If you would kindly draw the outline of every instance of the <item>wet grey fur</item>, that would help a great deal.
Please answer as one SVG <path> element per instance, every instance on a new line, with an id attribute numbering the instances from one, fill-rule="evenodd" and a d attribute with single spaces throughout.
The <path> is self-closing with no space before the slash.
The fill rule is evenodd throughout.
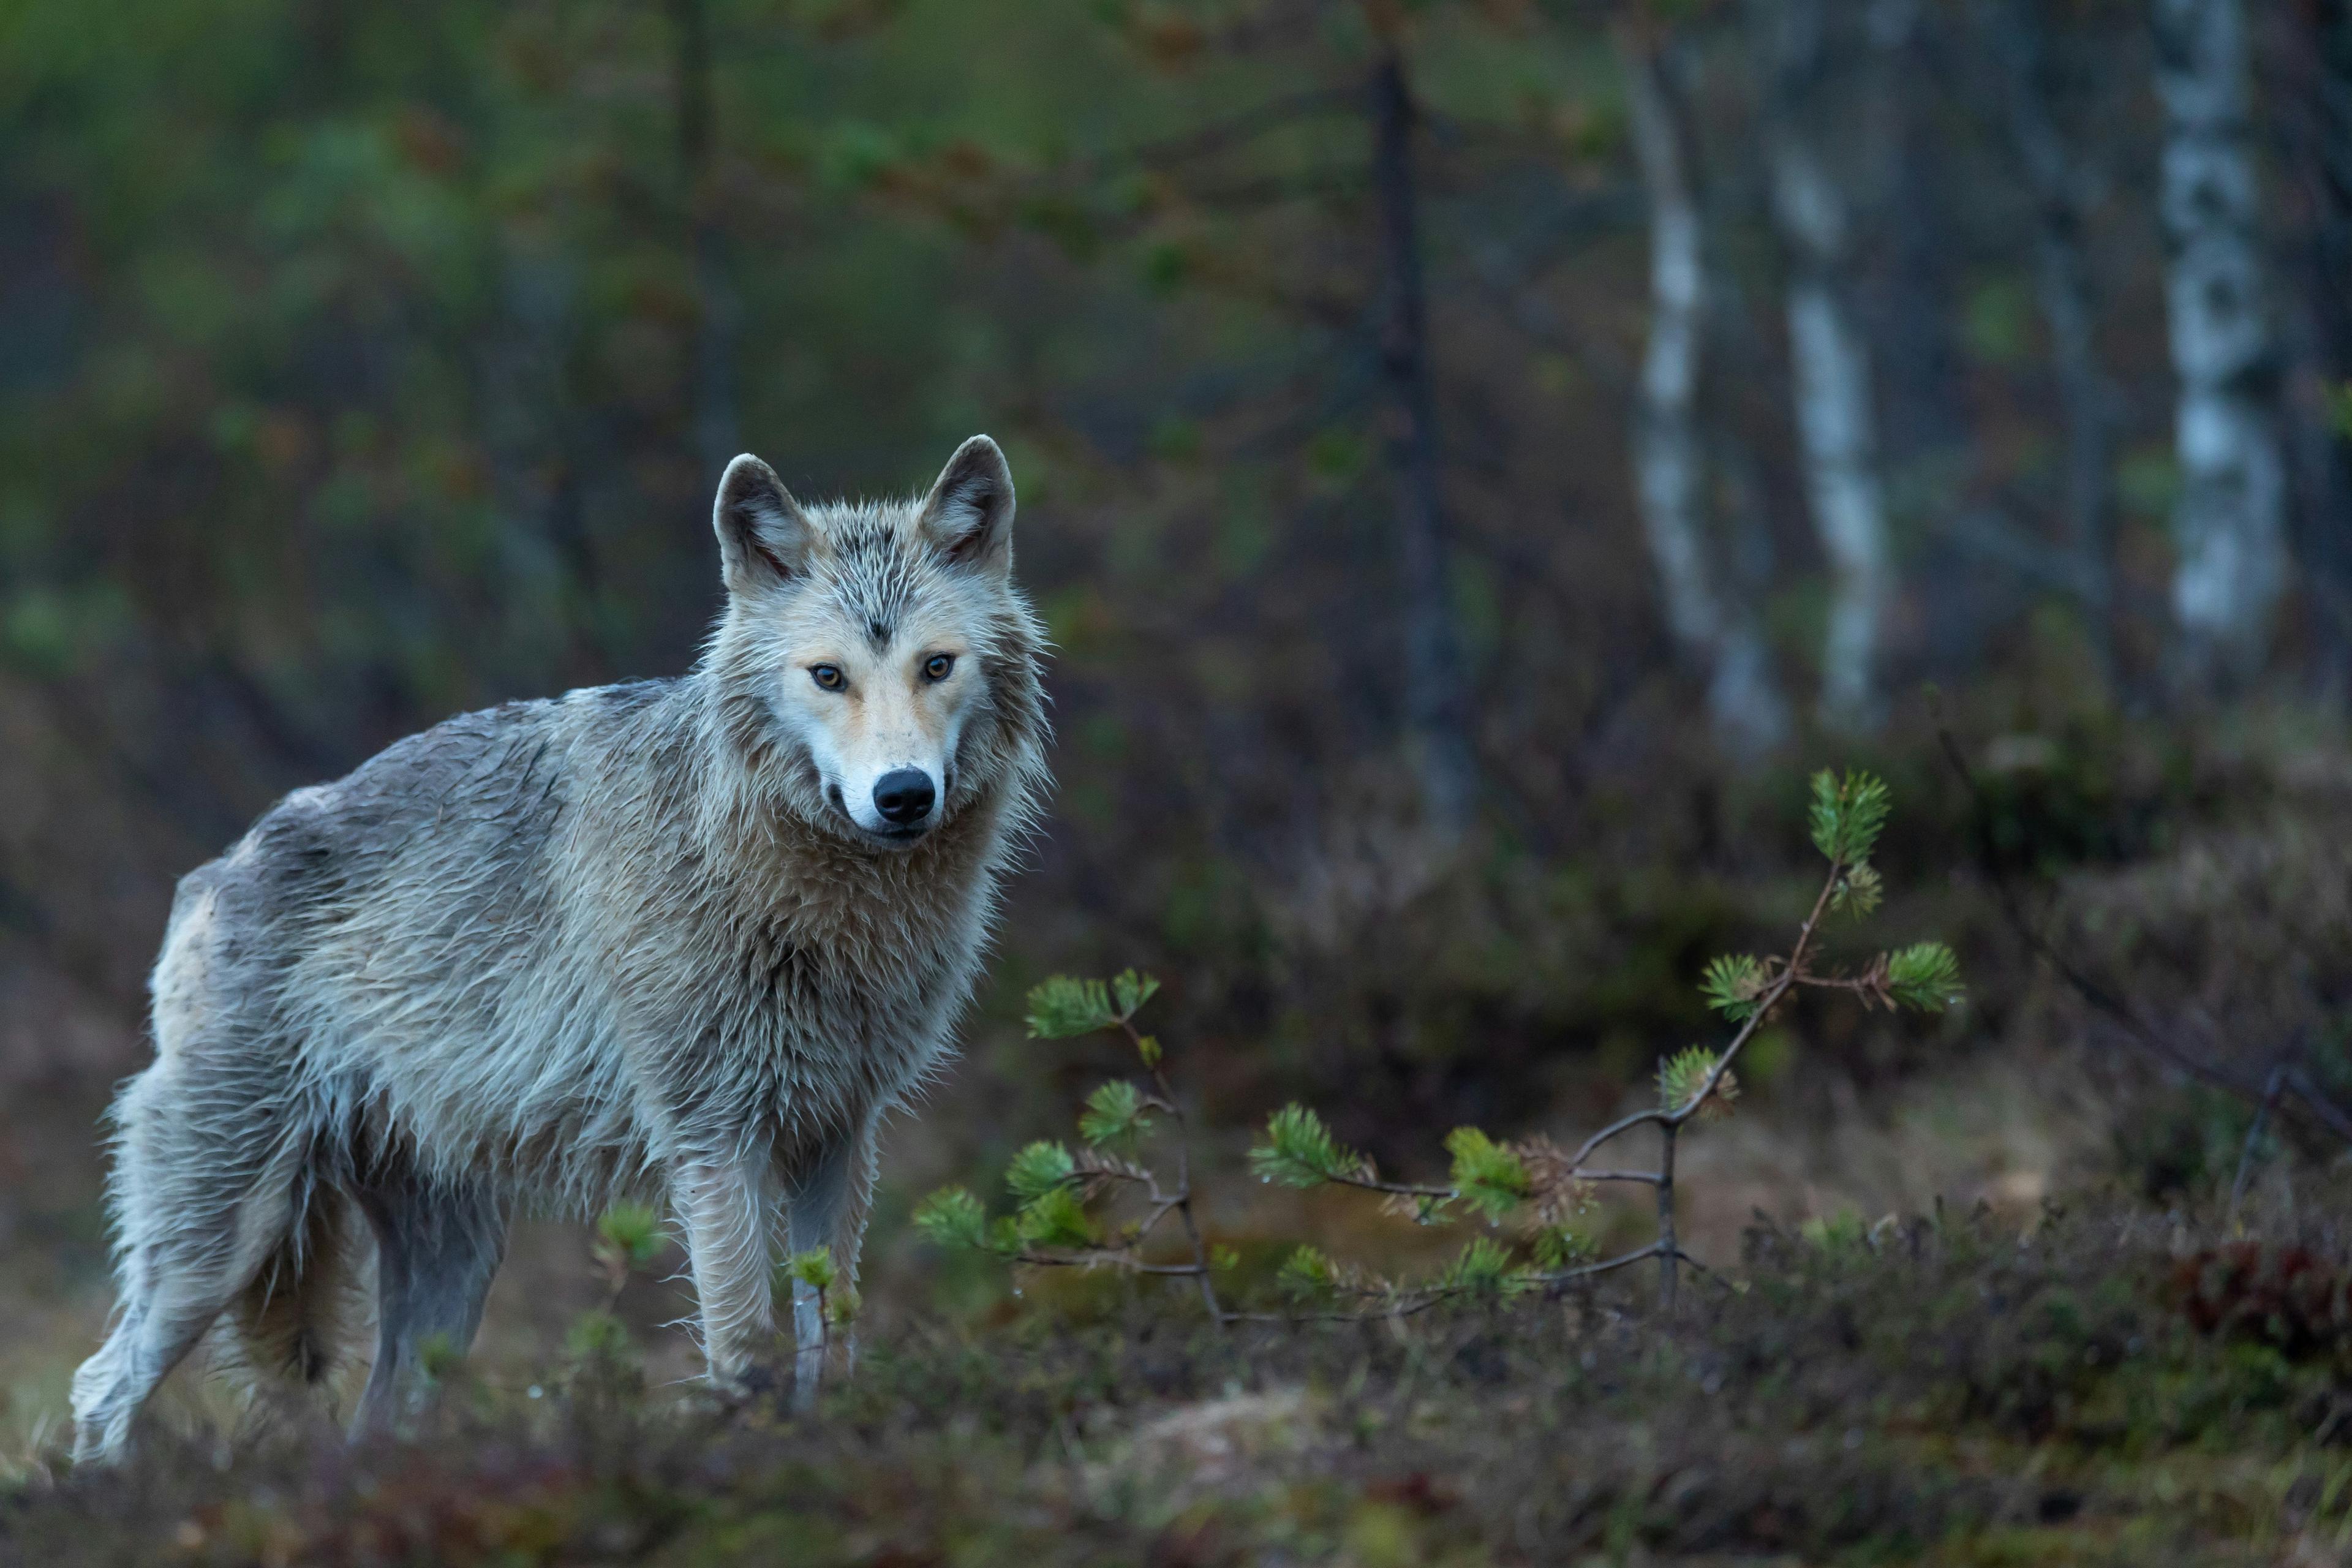
<path id="1" fill-rule="evenodd" d="M 667 1203 L 687 1241 L 712 1376 L 737 1382 L 775 1331 L 770 1284 L 781 1218 L 793 1249 L 827 1244 L 852 1278 L 872 1181 L 876 1121 L 940 1064 L 988 940 L 1001 876 L 1045 784 L 1038 626 L 1010 576 L 1013 488 L 995 446 L 976 437 L 919 501 L 801 508 L 754 458 L 732 466 L 716 508 L 729 603 L 700 662 L 684 678 L 578 691 L 461 716 L 394 745 L 342 780 L 289 795 L 226 854 L 182 881 L 152 982 L 155 1061 L 125 1085 L 113 1110 L 119 1302 L 110 1338 L 74 1379 L 79 1456 L 115 1456 L 154 1387 L 213 1326 L 266 1397 L 316 1389 L 338 1364 L 343 1315 L 374 1238 L 379 1350 L 358 1423 L 389 1421 L 411 1396 L 428 1341 L 467 1345 L 519 1205 L 586 1215 L 625 1197 Z M 945 728 L 937 825 L 911 846 L 882 845 L 847 816 L 820 760 L 851 744 L 792 707 L 808 698 L 794 644 L 852 626 L 876 647 L 917 622 L 958 637 L 969 679 Z M 804 1375 L 817 1326 L 806 1301 L 796 1314 Z"/>

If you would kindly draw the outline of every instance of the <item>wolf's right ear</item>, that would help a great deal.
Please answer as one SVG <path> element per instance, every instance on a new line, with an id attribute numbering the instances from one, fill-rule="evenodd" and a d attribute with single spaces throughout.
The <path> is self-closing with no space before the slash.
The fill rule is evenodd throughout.
<path id="1" fill-rule="evenodd" d="M 975 568 L 1002 577 L 1011 572 L 1011 531 L 1016 499 L 1008 466 L 1001 450 L 988 436 L 979 434 L 963 442 L 939 477 L 921 506 L 919 527 L 939 553 L 952 564 Z"/>
<path id="2" fill-rule="evenodd" d="M 714 508 L 713 526 L 720 543 L 724 578 L 730 594 L 739 595 L 790 582 L 805 571 L 812 538 L 810 526 L 800 507 L 767 463 L 748 453 L 734 458 L 722 475 Z"/>

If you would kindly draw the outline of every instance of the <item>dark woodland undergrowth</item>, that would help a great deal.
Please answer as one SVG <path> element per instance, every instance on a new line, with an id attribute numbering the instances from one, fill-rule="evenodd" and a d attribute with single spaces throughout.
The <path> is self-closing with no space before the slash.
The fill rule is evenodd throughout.
<path id="1" fill-rule="evenodd" d="M 1672 1322 L 1657 1317 L 1647 1278 L 1562 1296 L 1383 1322 L 1207 1329 L 1181 1298 L 1113 1283 L 953 1330 L 932 1319 L 872 1334 L 858 1371 L 805 1416 L 766 1396 L 726 1407 L 645 1381 L 606 1350 L 553 1369 L 529 1391 L 452 1374 L 426 1428 L 405 1440 L 348 1448 L 325 1436 L 199 1447 L 160 1437 L 123 1471 L 21 1478 L 0 1500 L 0 1559 L 29 1564 L 707 1564 L 1451 1563 L 1706 1562 L 2033 1563 L 2337 1563 L 2352 1538 L 2352 1237 L 2313 1217 L 2343 1209 L 2306 1174 L 2300 1200 L 2223 1240 L 2219 1226 L 2136 1205 L 2049 1212 L 2027 1232 L 1979 1213 L 1793 1231 L 1759 1223 L 1739 1268 L 1688 1288 Z"/>

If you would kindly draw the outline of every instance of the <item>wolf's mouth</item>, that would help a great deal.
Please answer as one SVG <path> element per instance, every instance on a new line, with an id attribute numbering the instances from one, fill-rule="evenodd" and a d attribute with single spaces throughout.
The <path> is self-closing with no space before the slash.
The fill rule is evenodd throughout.
<path id="1" fill-rule="evenodd" d="M 825 799 L 839 818 L 850 827 L 856 835 L 870 842 L 896 847 L 908 846 L 924 837 L 938 825 L 939 813 L 923 822 L 905 826 L 874 828 L 862 824 L 847 808 L 843 792 L 838 784 L 827 783 L 824 788 Z"/>

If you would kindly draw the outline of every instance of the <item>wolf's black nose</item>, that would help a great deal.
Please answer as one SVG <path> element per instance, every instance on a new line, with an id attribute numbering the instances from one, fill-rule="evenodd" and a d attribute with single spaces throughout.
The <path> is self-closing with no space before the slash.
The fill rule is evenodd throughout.
<path id="1" fill-rule="evenodd" d="M 909 826 L 920 822 L 929 814 L 936 799 L 935 786 L 927 773 L 915 769 L 898 769 L 883 775 L 876 784 L 873 797 L 876 809 L 886 821 L 899 826 Z"/>

